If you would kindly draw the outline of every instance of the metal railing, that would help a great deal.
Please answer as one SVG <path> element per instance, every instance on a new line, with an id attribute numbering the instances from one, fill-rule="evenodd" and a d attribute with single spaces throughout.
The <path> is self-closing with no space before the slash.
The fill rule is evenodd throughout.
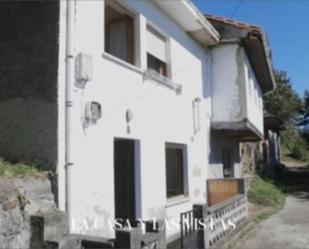
<path id="1" fill-rule="evenodd" d="M 208 203 L 206 204 L 197 204 L 193 205 L 193 209 L 180 214 L 181 248 L 217 248 L 223 242 L 229 234 L 242 225 L 247 218 L 248 214 L 247 207 L 247 200 L 245 192 L 245 184 L 244 179 L 211 179 L 207 181 Z M 203 221 L 206 226 L 195 226 L 196 222 L 200 222 Z"/>
<path id="2" fill-rule="evenodd" d="M 180 220 L 181 244 L 181 248 L 196 248 L 196 230 L 194 226 L 194 214 L 193 210 L 189 210 L 189 211 L 181 213 L 180 216 Z"/>

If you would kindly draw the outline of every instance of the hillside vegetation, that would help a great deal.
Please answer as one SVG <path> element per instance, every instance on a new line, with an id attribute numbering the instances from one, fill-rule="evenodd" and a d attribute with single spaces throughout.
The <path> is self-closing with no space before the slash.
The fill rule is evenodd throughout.
<path id="1" fill-rule="evenodd" d="M 13 178 L 21 178 L 40 177 L 44 176 L 48 173 L 41 170 L 40 170 L 38 166 L 34 164 L 16 163 L 12 163 L 4 160 L 0 160 L 0 177 Z"/>

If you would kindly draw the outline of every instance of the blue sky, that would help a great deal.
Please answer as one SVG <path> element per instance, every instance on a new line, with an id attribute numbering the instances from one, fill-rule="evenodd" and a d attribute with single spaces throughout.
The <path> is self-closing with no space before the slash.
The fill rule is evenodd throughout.
<path id="1" fill-rule="evenodd" d="M 274 67 L 279 70 L 283 70 L 287 71 L 288 75 L 292 82 L 294 87 L 301 96 L 306 88 L 309 90 L 309 0 L 220 0 L 193 0 L 196 6 L 204 13 L 225 16 L 231 18 L 234 12 L 234 19 L 262 26 L 268 34 L 270 45 L 272 52 Z"/>

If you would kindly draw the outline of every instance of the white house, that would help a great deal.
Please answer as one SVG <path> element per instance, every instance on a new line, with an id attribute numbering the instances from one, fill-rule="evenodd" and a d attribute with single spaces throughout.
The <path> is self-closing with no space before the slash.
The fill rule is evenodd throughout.
<path id="1" fill-rule="evenodd" d="M 73 4 L 60 2 L 60 37 L 58 89 L 59 102 L 58 123 L 58 160 L 59 204 L 61 209 L 68 211 L 72 224 L 72 231 L 111 238 L 115 236 L 114 231 L 94 228 L 90 225 L 96 220 L 120 218 L 165 219 L 173 218 L 179 220 L 180 213 L 192 208 L 193 203 L 205 202 L 206 194 L 206 178 L 208 145 L 210 124 L 210 93 L 205 87 L 210 78 L 210 61 L 208 46 L 216 44 L 219 39 L 218 33 L 189 1 L 155 1 L 77 1 Z M 167 229 L 168 242 L 179 236 L 179 230 Z M 65 101 L 70 101 L 69 106 L 65 111 Z M 66 97 L 65 80 L 68 86 Z M 85 226 L 85 220 L 89 223 L 89 227 Z M 67 10 L 71 16 L 66 16 Z"/>
<path id="2" fill-rule="evenodd" d="M 138 1 L 123 0 L 31 2 L 27 5 L 14 3 L 19 10 L 11 14 L 19 17 L 28 12 L 26 20 L 35 22 L 40 18 L 33 35 L 27 28 L 14 42 L 15 46 L 27 46 L 25 58 L 16 60 L 16 72 L 25 66 L 24 81 L 20 81 L 19 74 L 12 74 L 11 83 L 6 86 L 0 108 L 0 138 L 0 155 L 5 157 L 33 161 L 38 159 L 56 172 L 56 195 L 59 209 L 68 213 L 72 233 L 95 235 L 110 239 L 115 238 L 115 231 L 106 227 L 106 223 L 117 218 L 136 220 L 163 219 L 179 221 L 181 215 L 198 203 L 206 204 L 211 192 L 206 179 L 240 178 L 239 141 L 256 141 L 263 136 L 263 116 L 262 95 L 275 88 L 268 48 L 263 31 L 259 28 L 215 17 L 205 18 L 190 1 L 183 0 L 169 1 L 156 0 Z M 180 237 L 180 227 L 166 229 L 167 243 Z M 38 37 L 37 45 L 33 46 L 33 37 Z"/>
<path id="3" fill-rule="evenodd" d="M 221 36 L 220 43 L 212 47 L 211 51 L 212 65 L 212 105 L 211 128 L 211 144 L 209 168 L 209 178 L 242 178 L 241 169 L 239 142 L 254 142 L 262 139 L 264 130 L 263 125 L 263 101 L 262 96 L 274 89 L 275 83 L 271 61 L 271 57 L 267 41 L 266 35 L 260 27 L 216 16 L 207 16 L 207 18 L 219 32 Z"/>

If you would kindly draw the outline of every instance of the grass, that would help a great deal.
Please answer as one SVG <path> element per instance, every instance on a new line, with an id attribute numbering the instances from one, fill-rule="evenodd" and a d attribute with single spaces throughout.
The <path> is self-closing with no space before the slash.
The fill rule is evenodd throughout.
<path id="1" fill-rule="evenodd" d="M 40 177 L 44 175 L 44 171 L 40 170 L 38 166 L 34 164 L 16 163 L 14 164 L 7 161 L 1 160 L 0 161 L 0 176 L 8 178 L 23 178 Z"/>
<path id="2" fill-rule="evenodd" d="M 254 221 L 257 223 L 263 222 L 262 221 L 267 219 L 274 214 L 280 209 L 281 209 L 282 206 L 278 206 L 276 207 L 272 207 L 264 210 L 257 214 L 255 218 L 254 216 Z"/>
<path id="3" fill-rule="evenodd" d="M 280 187 L 275 184 L 269 180 L 266 180 L 262 178 L 257 176 L 253 180 L 250 185 L 250 188 L 248 192 L 248 199 L 251 203 L 256 204 L 258 208 L 258 212 L 252 215 L 252 224 L 243 231 L 240 234 L 236 239 L 228 244 L 228 249 L 235 249 L 245 241 L 255 229 L 258 224 L 263 221 L 267 219 L 274 214 L 279 210 L 283 208 L 285 200 L 285 196 Z"/>
<path id="4" fill-rule="evenodd" d="M 291 150 L 286 146 L 287 145 L 282 144 L 281 149 L 281 154 L 282 152 L 281 158 L 283 162 L 287 162 L 294 163 L 298 165 L 307 164 L 308 168 L 309 166 L 309 160 L 305 161 L 300 160 L 294 157 Z M 309 156 L 309 150 L 308 152 L 308 158 Z"/>
<path id="5" fill-rule="evenodd" d="M 283 207 L 285 198 L 284 194 L 279 187 L 272 182 L 268 180 L 265 180 L 259 177 L 257 177 L 252 181 L 251 186 L 248 192 L 248 197 L 249 201 L 255 204 L 256 204 L 267 207 L 271 207 L 275 209 L 279 209 L 279 208 Z"/>
<path id="6" fill-rule="evenodd" d="M 288 162 L 300 164 L 303 164 L 304 162 L 300 160 L 293 157 L 291 153 L 286 153 L 288 154 L 282 154 L 282 161 L 284 162 Z"/>

